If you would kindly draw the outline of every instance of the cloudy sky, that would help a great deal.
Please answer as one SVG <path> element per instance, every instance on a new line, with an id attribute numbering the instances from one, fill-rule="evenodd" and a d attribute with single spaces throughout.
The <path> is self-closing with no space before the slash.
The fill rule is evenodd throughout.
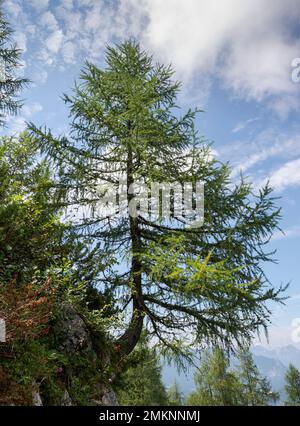
<path id="1" fill-rule="evenodd" d="M 299 215 L 300 161 L 300 84 L 292 80 L 292 73 L 298 75 L 295 66 L 300 55 L 300 0 L 109 0 L 5 0 L 5 9 L 11 25 L 15 30 L 15 39 L 24 52 L 22 73 L 33 82 L 23 95 L 26 102 L 19 116 L 9 119 L 5 133 L 15 133 L 23 129 L 25 121 L 33 121 L 37 124 L 45 124 L 58 133 L 67 132 L 67 112 L 60 96 L 70 91 L 86 59 L 103 66 L 103 54 L 107 43 L 119 42 L 133 36 L 159 61 L 172 64 L 177 76 L 184 84 L 179 100 L 181 107 L 199 106 L 206 111 L 198 118 L 198 129 L 208 140 L 212 141 L 219 160 L 232 162 L 234 178 L 241 170 L 258 186 L 269 178 L 283 209 L 282 227 L 286 235 L 276 233 L 269 249 L 277 248 L 278 265 L 271 265 L 266 268 L 275 285 L 290 281 L 289 293 L 292 297 L 283 308 L 275 308 L 273 320 L 274 324 L 270 331 L 270 343 L 274 345 L 287 344 L 300 335 L 295 327 L 300 316 L 300 219 Z"/>

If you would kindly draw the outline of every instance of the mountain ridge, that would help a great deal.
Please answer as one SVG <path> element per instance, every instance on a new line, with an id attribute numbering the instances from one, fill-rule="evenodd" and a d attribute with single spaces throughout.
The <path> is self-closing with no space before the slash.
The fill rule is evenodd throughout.
<path id="1" fill-rule="evenodd" d="M 281 403 L 285 398 L 285 393 L 284 389 L 285 381 L 285 375 L 289 364 L 291 363 L 300 370 L 300 350 L 295 346 L 290 344 L 285 346 L 274 348 L 267 348 L 261 345 L 254 345 L 250 347 L 254 361 L 262 375 L 266 377 L 270 382 L 274 391 L 279 392 Z M 196 367 L 192 367 L 186 372 L 178 372 L 174 365 L 167 365 L 163 365 L 162 376 L 164 382 L 167 387 L 171 386 L 175 379 L 176 379 L 184 396 L 186 396 L 195 389 L 193 377 L 196 371 Z M 234 356 L 231 362 L 232 366 L 238 365 Z"/>

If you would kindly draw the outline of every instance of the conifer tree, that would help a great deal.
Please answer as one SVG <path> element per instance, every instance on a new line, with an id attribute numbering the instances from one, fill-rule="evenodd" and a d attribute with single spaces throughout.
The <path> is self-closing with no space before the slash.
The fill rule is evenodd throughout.
<path id="1" fill-rule="evenodd" d="M 286 373 L 285 378 L 286 382 L 285 389 L 287 394 L 287 398 L 285 402 L 285 405 L 297 406 L 300 406 L 300 373 L 299 371 L 294 365 L 290 364 Z"/>
<path id="2" fill-rule="evenodd" d="M 151 348 L 149 342 L 146 337 L 143 337 L 127 361 L 128 365 L 127 369 L 121 375 L 119 379 L 120 388 L 117 392 L 119 403 L 123 405 L 139 406 L 140 405 L 167 405 L 168 402 L 166 390 L 162 381 L 161 374 L 162 367 L 161 366 L 158 354 L 156 353 L 155 349 Z"/>
<path id="3" fill-rule="evenodd" d="M 235 372 L 229 370 L 229 360 L 223 349 L 217 348 L 212 352 L 206 352 L 201 363 L 199 370 L 195 375 L 196 391 L 190 394 L 187 399 L 187 405 L 193 405 L 224 406 L 229 406 L 240 405 L 240 399 L 241 385 Z"/>
<path id="4" fill-rule="evenodd" d="M 39 161 L 37 148 L 27 134 L 23 133 L 18 137 L 6 137 L 0 138 L 0 180 L 1 184 L 0 191 L 0 283 L 1 287 L 16 278 L 18 285 L 27 284 L 33 279 L 35 271 L 46 271 L 51 264 L 53 265 L 61 259 L 65 250 L 62 243 L 65 225 L 60 222 L 59 210 L 51 202 L 53 192 L 52 187 L 51 172 L 46 162 Z"/>
<path id="5" fill-rule="evenodd" d="M 16 114 L 21 106 L 21 102 L 17 98 L 20 91 L 29 80 L 22 78 L 18 78 L 17 72 L 21 65 L 20 58 L 21 52 L 13 42 L 11 42 L 12 31 L 4 15 L 3 8 L 3 1 L 0 1 L 0 125 L 4 125 L 6 114 Z"/>
<path id="6" fill-rule="evenodd" d="M 261 375 L 257 367 L 254 362 L 252 354 L 248 348 L 242 348 L 239 353 L 239 359 L 240 363 L 239 368 L 239 373 L 238 377 L 242 385 L 241 399 L 242 405 L 251 406 L 258 406 L 267 405 L 271 403 L 275 403 L 279 398 L 278 393 L 272 391 L 271 385 L 267 379 Z"/>
<path id="7" fill-rule="evenodd" d="M 184 400 L 183 399 L 182 393 L 180 390 L 180 388 L 176 380 L 175 379 L 173 383 L 170 387 L 167 392 L 168 401 L 168 405 L 173 406 L 179 406 L 183 405 Z"/>
<path id="8" fill-rule="evenodd" d="M 262 188 L 258 194 L 253 194 L 251 186 L 243 180 L 235 185 L 230 180 L 230 168 L 212 158 L 210 147 L 194 128 L 197 111 L 189 110 L 180 117 L 176 99 L 180 86 L 173 78 L 172 68 L 153 63 L 152 58 L 135 42 L 131 41 L 106 49 L 106 67 L 102 69 L 88 62 L 81 76 L 80 83 L 76 85 L 72 96 L 64 96 L 70 108 L 71 126 L 69 136 L 56 137 L 50 130 L 40 129 L 30 125 L 32 135 L 56 168 L 58 178 L 57 185 L 66 196 L 64 206 L 75 215 L 74 225 L 79 237 L 89 237 L 95 253 L 109 262 L 106 270 L 98 275 L 96 282 L 99 291 L 110 291 L 120 312 L 126 315 L 127 327 L 117 340 L 118 353 L 122 358 L 134 350 L 144 327 L 165 350 L 184 353 L 183 342 L 188 334 L 188 348 L 204 340 L 230 345 L 235 341 L 241 344 L 249 341 L 257 330 L 268 325 L 270 313 L 267 306 L 270 300 L 279 301 L 281 288 L 276 291 L 264 274 L 263 263 L 272 259 L 272 255 L 266 251 L 265 245 L 278 225 L 279 214 L 268 186 Z M 118 193 L 120 176 L 125 177 L 126 201 L 129 206 L 138 200 L 137 192 L 130 191 L 133 185 L 151 187 L 152 183 L 166 184 L 203 182 L 205 190 L 205 214 L 203 227 L 191 227 L 188 215 L 178 218 L 174 213 L 174 190 L 170 196 L 172 207 L 170 217 L 157 219 L 144 213 L 140 204 L 136 215 L 130 214 L 129 209 L 121 204 L 115 215 L 100 215 L 99 202 L 108 196 L 107 184 Z"/>

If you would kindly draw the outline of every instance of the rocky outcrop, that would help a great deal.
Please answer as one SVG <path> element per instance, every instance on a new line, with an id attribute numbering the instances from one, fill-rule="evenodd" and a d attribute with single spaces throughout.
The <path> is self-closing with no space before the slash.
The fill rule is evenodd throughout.
<path id="1" fill-rule="evenodd" d="M 42 400 L 40 395 L 38 391 L 39 390 L 34 389 L 32 392 L 32 405 L 35 406 L 43 406 Z"/>
<path id="2" fill-rule="evenodd" d="M 102 400 L 102 405 L 105 406 L 117 406 L 119 405 L 115 394 L 113 390 L 111 389 L 106 389 L 106 390 L 103 395 Z"/>
<path id="3" fill-rule="evenodd" d="M 118 406 L 118 401 L 109 381 L 103 372 L 110 366 L 110 355 L 105 336 L 96 335 L 94 330 L 90 330 L 83 318 L 72 304 L 65 302 L 60 308 L 60 316 L 52 327 L 51 350 L 64 356 L 57 358 L 57 362 L 52 360 L 51 367 L 57 374 L 50 377 L 58 391 L 53 395 L 49 391 L 50 387 L 48 381 L 49 379 L 42 374 L 37 374 L 30 387 L 24 387 L 15 383 L 5 369 L 0 365 L 0 405 L 28 405 L 37 406 L 50 405 L 71 406 L 80 404 L 84 401 L 87 405 L 110 406 Z M 80 386 L 76 380 L 77 375 L 86 384 L 87 394 L 82 398 Z M 2 351 L 0 355 L 10 357 L 11 353 Z M 86 367 L 86 378 L 85 375 L 85 365 Z"/>
<path id="4" fill-rule="evenodd" d="M 72 400 L 67 390 L 65 390 L 61 401 L 61 406 L 71 406 L 73 405 Z"/>
<path id="5" fill-rule="evenodd" d="M 54 331 L 58 341 L 58 349 L 69 357 L 75 353 L 84 349 L 88 350 L 92 350 L 92 344 L 91 340 L 90 335 L 84 322 L 76 310 L 73 306 L 69 304 L 65 304 L 62 309 L 62 317 L 57 323 Z"/>
<path id="6" fill-rule="evenodd" d="M 58 344 L 58 350 L 62 352 L 67 356 L 71 356 L 80 351 L 83 351 L 93 358 L 100 358 L 102 363 L 106 365 L 109 363 L 109 356 L 104 352 L 100 354 L 94 350 L 90 333 L 84 321 L 74 307 L 70 304 L 65 304 L 62 308 L 61 319 L 56 323 L 54 331 Z M 90 403 L 97 405 L 114 406 L 118 405 L 118 401 L 114 392 L 111 388 L 99 383 L 99 400 L 94 400 Z M 73 405 L 72 400 L 67 390 L 66 389 L 60 405 L 69 406 Z M 100 374 L 99 376 L 99 382 L 101 381 Z"/>

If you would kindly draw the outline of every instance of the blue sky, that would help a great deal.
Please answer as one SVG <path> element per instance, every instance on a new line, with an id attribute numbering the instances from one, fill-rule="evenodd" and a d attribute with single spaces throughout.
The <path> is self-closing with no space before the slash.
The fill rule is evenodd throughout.
<path id="1" fill-rule="evenodd" d="M 265 267 L 273 283 L 291 282 L 288 293 L 291 297 L 285 307 L 274 307 L 273 325 L 270 329 L 270 345 L 275 346 L 294 342 L 295 330 L 291 322 L 300 316 L 300 280 L 299 276 L 300 228 L 299 208 L 300 168 L 300 84 L 292 81 L 292 59 L 300 57 L 300 0 L 118 0 L 5 0 L 5 9 L 9 20 L 15 31 L 15 39 L 24 52 L 22 73 L 33 82 L 24 93 L 25 104 L 18 117 L 9 118 L 4 132 L 14 134 L 22 130 L 25 120 L 48 126 L 58 133 L 68 132 L 68 113 L 61 99 L 62 93 L 70 91 L 86 59 L 103 66 L 103 54 L 107 43 L 119 42 L 133 36 L 160 61 L 173 64 L 177 77 L 184 83 L 179 102 L 182 107 L 199 106 L 206 111 L 198 117 L 198 130 L 209 140 L 214 142 L 215 155 L 222 161 L 232 161 L 234 179 L 241 169 L 258 187 L 269 178 L 282 207 L 284 236 L 277 233 L 269 246 L 277 249 L 278 264 Z"/>

